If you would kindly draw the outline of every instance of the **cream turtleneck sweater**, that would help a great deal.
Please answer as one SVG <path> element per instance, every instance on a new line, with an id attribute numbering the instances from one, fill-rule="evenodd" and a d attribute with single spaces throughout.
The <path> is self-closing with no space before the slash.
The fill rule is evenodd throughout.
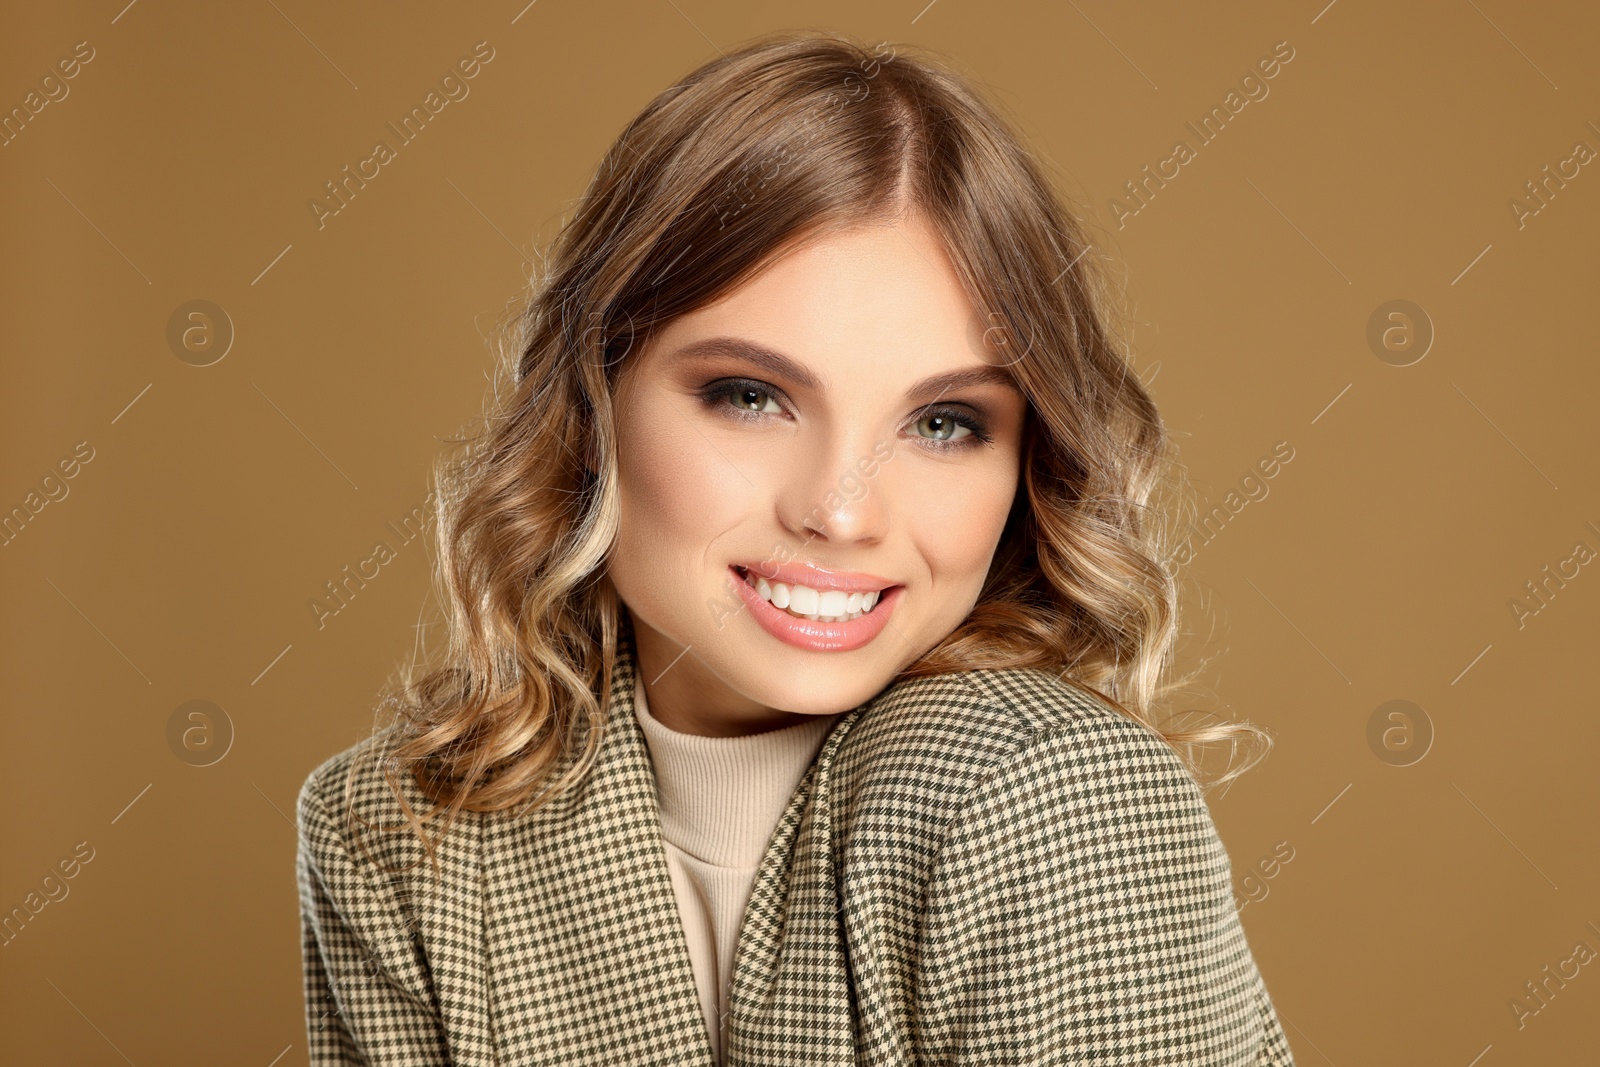
<path id="1" fill-rule="evenodd" d="M 724 1038 L 735 949 L 743 916 L 767 844 L 794 791 L 840 714 L 818 716 L 812 721 L 753 735 L 722 738 L 680 733 L 661 724 L 649 713 L 642 677 L 635 684 L 635 711 L 654 765 L 665 850 L 710 1039 L 718 1065 L 724 1063 Z"/>

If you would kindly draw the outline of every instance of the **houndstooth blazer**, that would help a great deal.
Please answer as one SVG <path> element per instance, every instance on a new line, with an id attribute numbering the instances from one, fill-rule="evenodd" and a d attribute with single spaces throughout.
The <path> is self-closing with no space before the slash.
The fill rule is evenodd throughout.
<path id="1" fill-rule="evenodd" d="M 899 682 L 838 719 L 777 824 L 756 877 L 736 949 L 726 1053 L 728 1067 L 861 1065 L 1094 1064 L 1290 1067 L 1292 1054 L 1237 917 L 1228 858 L 1198 789 L 1167 744 L 1146 728 L 1043 671 L 988 669 Z M 401 812 L 369 756 L 380 733 L 327 760 L 310 774 L 298 796 L 298 878 L 310 1062 L 315 1065 L 713 1065 L 713 1059 L 661 838 L 653 766 L 633 709 L 635 651 L 624 627 L 599 760 L 580 792 L 526 815 L 464 812 L 440 846 L 441 878 L 426 863 L 394 876 L 369 863 L 345 823 L 343 777 L 355 760 L 354 810 L 367 819 L 395 823 Z M 392 867 L 420 858 L 422 848 L 411 833 L 364 834 L 365 847 Z M 420 811 L 430 805 L 403 775 L 409 801 Z"/>

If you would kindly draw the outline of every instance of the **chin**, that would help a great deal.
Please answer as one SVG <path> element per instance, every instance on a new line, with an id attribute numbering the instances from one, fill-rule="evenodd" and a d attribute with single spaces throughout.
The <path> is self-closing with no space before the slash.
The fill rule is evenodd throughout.
<path id="1" fill-rule="evenodd" d="M 798 714 L 827 715 L 849 711 L 873 697 L 889 683 L 893 673 L 891 669 L 874 670 L 872 664 L 861 661 L 849 668 L 834 654 L 819 654 L 781 647 L 740 659 L 733 667 L 735 674 L 725 678 L 729 685 L 752 700 L 768 707 Z M 751 663 L 763 663 L 762 667 L 753 669 Z"/>

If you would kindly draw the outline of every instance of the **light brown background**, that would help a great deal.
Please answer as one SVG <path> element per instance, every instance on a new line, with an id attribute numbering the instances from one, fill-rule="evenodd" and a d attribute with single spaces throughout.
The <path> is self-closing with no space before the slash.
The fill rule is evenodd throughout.
<path id="1" fill-rule="evenodd" d="M 1243 897 L 1245 876 L 1282 841 L 1295 856 L 1256 887 L 1242 917 L 1300 1064 L 1545 1064 L 1594 1058 L 1600 963 L 1588 963 L 1520 1026 L 1508 1003 L 1583 943 L 1599 951 L 1594 668 L 1600 565 L 1589 563 L 1520 628 L 1508 603 L 1581 541 L 1600 551 L 1593 324 L 1600 175 L 1590 163 L 1520 229 L 1508 202 L 1581 141 L 1600 150 L 1595 10 L 1577 3 L 1227 4 L 722 3 L 313 5 L 297 0 L 228 5 L 115 1 L 14 7 L 0 19 L 0 108 L 11 109 L 82 39 L 96 56 L 1 154 L 5 306 L 0 509 L 18 505 L 80 440 L 95 453 L 1 554 L 7 764 L 0 909 L 17 908 L 82 840 L 95 856 L 0 954 L 0 1060 L 35 1063 L 287 1064 L 305 1061 L 294 875 L 293 797 L 310 767 L 368 730 L 377 687 L 410 652 L 429 587 L 428 548 L 413 542 L 321 630 L 307 603 L 423 499 L 439 443 L 479 411 L 491 358 L 484 340 L 618 129 L 657 92 L 709 57 L 769 28 L 811 25 L 942 49 L 1013 111 L 1124 268 L 1139 322 L 1134 360 L 1168 417 L 1203 505 L 1216 504 L 1280 440 L 1296 455 L 1195 559 L 1186 663 L 1210 656 L 1205 677 L 1226 713 L 1268 725 L 1279 741 L 1269 761 L 1211 801 Z M 306 204 L 483 39 L 496 58 L 348 207 L 319 231 Z M 1283 39 L 1296 58 L 1123 229 L 1106 206 Z M 166 740 L 174 709 L 195 698 L 220 704 L 236 732 L 227 756 L 207 768 L 181 762 Z M 168 316 L 194 298 L 224 307 L 237 335 L 221 362 L 191 367 L 167 346 Z M 1368 317 L 1393 298 L 1420 304 L 1437 335 L 1421 362 L 1392 367 L 1367 346 Z M 1367 720 L 1391 698 L 1420 704 L 1436 736 L 1422 760 L 1395 767 L 1368 745 Z"/>

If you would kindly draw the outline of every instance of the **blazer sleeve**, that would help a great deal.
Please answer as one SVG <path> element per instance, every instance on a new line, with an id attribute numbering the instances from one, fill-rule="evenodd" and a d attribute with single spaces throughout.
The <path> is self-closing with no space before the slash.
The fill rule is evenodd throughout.
<path id="1" fill-rule="evenodd" d="M 951 1067 L 984 1064 L 1125 1064 L 1197 1067 L 1292 1067 L 1291 1051 L 1245 939 L 1232 893 L 1230 862 L 1195 782 L 1163 738 L 1119 714 L 1044 729 L 1019 748 L 970 793 L 933 863 L 919 940 L 915 1003 L 920 1062 Z"/>
<path id="2" fill-rule="evenodd" d="M 314 772 L 298 795 L 299 841 L 296 864 L 300 906 L 303 983 L 310 1067 L 448 1064 L 450 1059 L 439 1016 L 431 1003 L 395 979 L 384 954 L 393 954 L 396 937 L 380 938 L 376 933 L 399 921 L 385 897 L 373 890 L 340 828 L 329 813 Z"/>

